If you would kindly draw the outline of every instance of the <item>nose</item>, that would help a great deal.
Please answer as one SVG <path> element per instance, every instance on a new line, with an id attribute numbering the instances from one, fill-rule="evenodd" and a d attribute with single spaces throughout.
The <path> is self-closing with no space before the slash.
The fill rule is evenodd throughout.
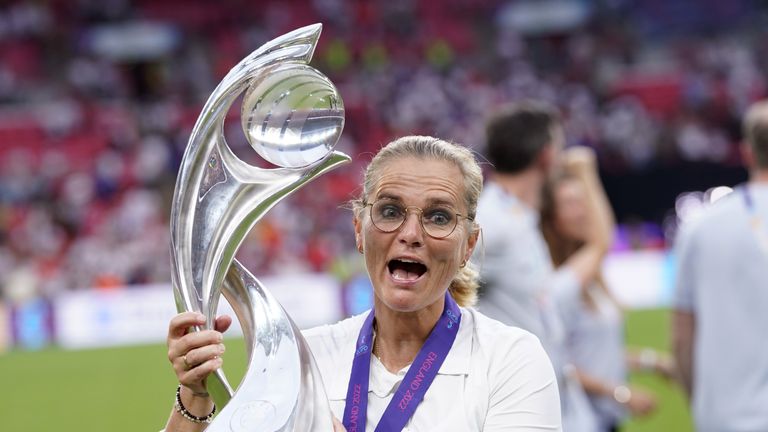
<path id="1" fill-rule="evenodd" d="M 406 213 L 405 218 L 398 232 L 398 241 L 413 246 L 419 246 L 423 244 L 423 232 L 420 221 L 421 216 L 419 212 L 410 211 Z"/>

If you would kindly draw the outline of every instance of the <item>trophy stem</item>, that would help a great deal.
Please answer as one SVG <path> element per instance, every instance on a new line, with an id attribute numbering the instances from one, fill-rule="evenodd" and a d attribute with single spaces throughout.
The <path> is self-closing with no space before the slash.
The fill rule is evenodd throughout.
<path id="1" fill-rule="evenodd" d="M 211 432 L 268 431 L 330 431 L 333 427 L 332 415 L 321 377 L 309 348 L 300 331 L 277 301 L 254 276 L 235 259 L 227 274 L 221 291 L 231 305 L 242 327 L 248 355 L 248 366 L 245 376 L 234 392 L 229 388 L 221 370 L 212 375 L 208 383 L 209 392 L 220 410 L 207 430 Z"/>
<path id="2" fill-rule="evenodd" d="M 222 369 L 217 369 L 214 373 L 209 376 L 207 383 L 207 389 L 217 407 L 224 407 L 230 400 L 234 392 L 225 375 L 224 374 Z"/>

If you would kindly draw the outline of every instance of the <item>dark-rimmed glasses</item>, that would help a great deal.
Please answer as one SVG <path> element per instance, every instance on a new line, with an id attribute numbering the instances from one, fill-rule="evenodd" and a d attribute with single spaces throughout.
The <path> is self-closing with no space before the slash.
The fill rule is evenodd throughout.
<path id="1" fill-rule="evenodd" d="M 399 229 L 406 220 L 408 212 L 414 211 L 419 214 L 419 222 L 424 233 L 433 238 L 440 239 L 447 237 L 454 231 L 460 218 L 464 218 L 470 221 L 474 219 L 455 212 L 452 208 L 444 205 L 435 205 L 424 209 L 414 206 L 406 206 L 395 200 L 383 198 L 371 203 L 364 203 L 365 207 L 370 207 L 370 216 L 373 224 L 379 231 L 390 233 Z"/>

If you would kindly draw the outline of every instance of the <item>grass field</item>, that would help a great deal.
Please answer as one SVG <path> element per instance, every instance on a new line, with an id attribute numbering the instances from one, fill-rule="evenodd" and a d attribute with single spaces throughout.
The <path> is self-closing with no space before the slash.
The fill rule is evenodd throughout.
<path id="1" fill-rule="evenodd" d="M 165 345 L 82 351 L 65 351 L 54 349 L 37 352 L 13 352 L 0 356 L 0 376 L 3 387 L 0 393 L 0 430 L 31 432 L 64 431 L 80 432 L 99 431 L 122 432 L 157 431 L 163 427 L 171 408 L 175 387 L 175 378 L 167 361 Z M 686 405 L 681 393 L 675 386 L 654 377 L 632 376 L 632 382 L 655 391 L 659 397 L 660 409 L 651 417 L 631 422 L 623 430 L 630 432 L 684 432 L 692 430 Z M 630 312 L 627 323 L 628 343 L 666 349 L 669 324 L 668 312 L 660 310 Z M 231 340 L 227 342 L 226 367 L 230 376 L 237 378 L 242 376 L 245 360 L 244 348 L 241 341 Z"/>

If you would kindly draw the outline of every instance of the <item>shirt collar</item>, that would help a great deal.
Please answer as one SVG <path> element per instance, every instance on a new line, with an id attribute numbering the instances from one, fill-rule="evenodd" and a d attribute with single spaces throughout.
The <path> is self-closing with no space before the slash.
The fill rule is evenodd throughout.
<path id="1" fill-rule="evenodd" d="M 470 370 L 471 351 L 473 340 L 472 330 L 474 327 L 474 316 L 471 310 L 465 308 L 461 308 L 461 319 L 457 336 L 447 356 L 438 373 L 444 375 L 468 375 Z"/>
<path id="2" fill-rule="evenodd" d="M 537 226 L 539 219 L 539 213 L 533 208 L 529 206 L 518 198 L 518 197 L 505 191 L 501 185 L 490 180 L 483 188 L 489 193 L 493 194 L 501 205 L 505 207 L 506 211 L 522 215 L 530 223 Z"/>
<path id="3" fill-rule="evenodd" d="M 438 375 L 468 375 L 470 371 L 471 352 L 473 341 L 474 316 L 473 311 L 462 307 L 461 320 L 457 336 L 445 360 L 441 366 Z M 343 355 L 339 363 L 334 379 L 325 383 L 329 398 L 338 400 L 345 399 L 349 380 L 349 375 L 352 367 L 353 355 L 355 351 L 358 333 L 354 333 L 347 338 L 342 349 Z M 353 328 L 358 332 L 368 312 L 366 312 L 353 318 L 356 324 Z"/>

